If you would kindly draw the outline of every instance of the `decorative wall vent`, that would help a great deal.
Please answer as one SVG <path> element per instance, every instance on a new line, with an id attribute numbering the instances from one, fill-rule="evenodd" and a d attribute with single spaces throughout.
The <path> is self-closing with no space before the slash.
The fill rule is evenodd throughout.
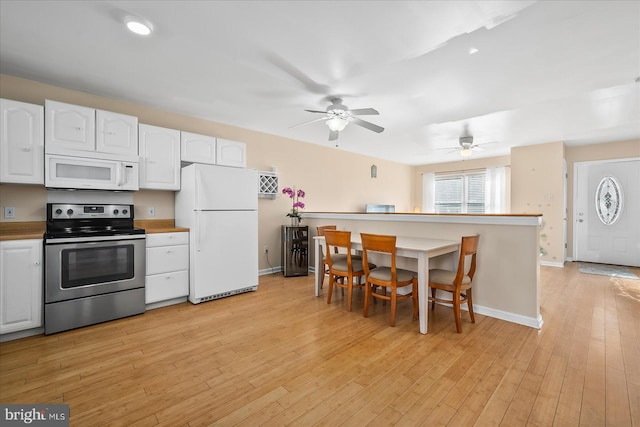
<path id="1" fill-rule="evenodd" d="M 610 176 L 606 176 L 600 181 L 595 194 L 595 207 L 598 217 L 603 224 L 608 225 L 614 224 L 619 218 L 622 212 L 623 206 L 623 199 L 622 188 L 616 179 Z"/>
<path id="2" fill-rule="evenodd" d="M 278 192 L 278 177 L 275 172 L 259 171 L 259 191 L 258 196 L 262 198 L 266 198 L 275 199 Z"/>

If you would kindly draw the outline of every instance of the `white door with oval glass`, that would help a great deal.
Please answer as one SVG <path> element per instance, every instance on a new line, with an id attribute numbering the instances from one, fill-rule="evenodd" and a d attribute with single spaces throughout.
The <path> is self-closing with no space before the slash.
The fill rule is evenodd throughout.
<path id="1" fill-rule="evenodd" d="M 574 260 L 598 263 L 634 266 L 640 266 L 640 159 L 623 159 L 619 160 L 575 163 L 575 174 L 574 251 Z"/>

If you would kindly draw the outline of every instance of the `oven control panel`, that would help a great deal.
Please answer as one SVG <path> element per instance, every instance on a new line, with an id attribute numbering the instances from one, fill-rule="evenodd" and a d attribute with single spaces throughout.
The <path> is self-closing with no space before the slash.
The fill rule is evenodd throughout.
<path id="1" fill-rule="evenodd" d="M 117 218 L 128 219 L 133 218 L 133 205 L 122 205 L 82 204 L 50 204 L 50 219 L 89 219 L 100 218 L 104 219 Z"/>

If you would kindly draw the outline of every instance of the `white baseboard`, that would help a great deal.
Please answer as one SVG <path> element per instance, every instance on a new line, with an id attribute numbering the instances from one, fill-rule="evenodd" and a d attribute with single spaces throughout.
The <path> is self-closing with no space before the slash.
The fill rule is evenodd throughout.
<path id="1" fill-rule="evenodd" d="M 23 338 L 37 335 L 44 334 L 44 327 L 35 328 L 21 331 L 14 332 L 0 335 L 0 342 L 5 342 Z"/>
<path id="2" fill-rule="evenodd" d="M 154 309 L 185 302 L 188 300 L 188 297 L 184 296 L 186 297 L 180 297 L 148 304 L 146 304 L 145 309 L 146 311 Z"/>
<path id="3" fill-rule="evenodd" d="M 503 311 L 474 304 L 474 313 L 476 313 L 503 320 L 537 329 L 541 329 L 544 322 L 541 315 L 536 318 Z"/>
<path id="4" fill-rule="evenodd" d="M 282 270 L 284 269 L 280 266 L 273 266 L 275 267 L 259 270 L 258 272 L 259 276 L 273 274 L 284 271 Z"/>
<path id="5" fill-rule="evenodd" d="M 540 264 L 540 265 L 545 266 L 555 267 L 564 268 L 564 262 L 558 262 L 542 261 L 541 259 Z"/>
<path id="6" fill-rule="evenodd" d="M 530 327 L 536 329 L 541 329 L 544 322 L 541 315 L 536 318 L 521 315 L 474 304 L 474 313 L 483 315 Z M 461 311 L 468 311 L 467 304 L 461 306 Z M 451 304 L 437 303 L 446 306 L 451 307 Z"/>

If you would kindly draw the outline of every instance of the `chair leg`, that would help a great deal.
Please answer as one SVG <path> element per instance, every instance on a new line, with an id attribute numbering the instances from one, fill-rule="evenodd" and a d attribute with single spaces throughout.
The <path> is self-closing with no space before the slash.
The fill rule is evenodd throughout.
<path id="1" fill-rule="evenodd" d="M 363 313 L 363 317 L 368 317 L 368 312 L 371 296 L 371 289 L 372 285 L 366 281 L 365 282 L 365 296 Z"/>
<path id="2" fill-rule="evenodd" d="M 430 288 L 431 292 L 432 299 L 431 304 L 431 310 L 433 311 L 435 307 L 435 306 L 436 288 L 432 287 Z"/>
<path id="3" fill-rule="evenodd" d="M 462 330 L 461 322 L 460 293 L 458 292 L 454 292 L 453 303 L 453 307 L 456 326 L 457 332 L 461 334 Z"/>
<path id="4" fill-rule="evenodd" d="M 335 276 L 330 273 L 329 274 L 329 284 L 328 295 L 327 304 L 330 304 L 331 302 L 334 285 Z"/>
<path id="5" fill-rule="evenodd" d="M 326 264 L 323 264 L 323 271 L 321 277 L 321 281 L 320 286 L 321 290 L 323 288 L 324 278 L 327 273 L 326 266 Z"/>
<path id="6" fill-rule="evenodd" d="M 353 283 L 353 277 L 351 276 L 347 276 L 348 284 L 347 291 L 348 289 L 347 296 L 348 299 L 347 304 L 347 308 L 350 313 L 352 310 L 352 306 L 351 308 L 352 303 Z"/>
<path id="7" fill-rule="evenodd" d="M 395 287 L 391 289 L 391 319 L 390 326 L 393 327 L 395 326 L 396 311 L 397 297 L 397 291 Z"/>
<path id="8" fill-rule="evenodd" d="M 470 317 L 472 323 L 476 323 L 475 322 L 472 299 L 472 290 L 470 287 L 466 292 L 466 294 L 468 309 Z"/>

